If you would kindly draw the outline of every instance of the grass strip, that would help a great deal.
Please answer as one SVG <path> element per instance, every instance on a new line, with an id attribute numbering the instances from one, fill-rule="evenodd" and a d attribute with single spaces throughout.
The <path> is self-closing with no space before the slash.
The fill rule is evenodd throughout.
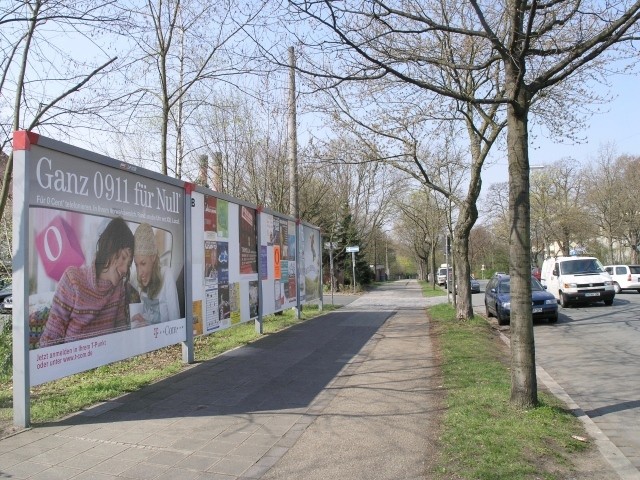
<path id="1" fill-rule="evenodd" d="M 440 304 L 429 309 L 428 313 L 437 332 L 443 359 L 444 386 L 447 392 L 442 439 L 443 448 L 442 457 L 435 471 L 443 478 L 455 478 L 481 480 L 523 480 L 564 478 L 553 471 L 571 469 L 570 455 L 590 448 L 588 444 L 573 439 L 572 435 L 585 436 L 584 428 L 577 418 L 556 398 L 544 392 L 539 392 L 539 407 L 522 411 L 510 405 L 510 373 L 505 361 L 508 357 L 508 347 L 504 346 L 484 318 L 479 317 L 463 322 L 456 321 L 454 308 L 448 304 Z"/>

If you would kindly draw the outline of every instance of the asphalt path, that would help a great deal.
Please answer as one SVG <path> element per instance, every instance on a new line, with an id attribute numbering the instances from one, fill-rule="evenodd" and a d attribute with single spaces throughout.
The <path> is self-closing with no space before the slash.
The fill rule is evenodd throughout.
<path id="1" fill-rule="evenodd" d="M 591 433 L 598 436 L 599 432 L 615 446 L 608 454 L 610 462 L 618 462 L 618 470 L 623 472 L 622 478 L 640 478 L 640 292 L 626 292 L 616 295 L 613 306 L 606 306 L 602 303 L 565 308 L 559 307 L 559 321 L 552 325 L 545 320 L 534 323 L 534 330 L 537 366 L 543 370 L 537 376 L 559 396 L 566 395 L 565 399 L 587 425 L 592 425 Z M 474 310 L 484 315 L 484 292 L 487 281 L 482 281 L 481 293 L 472 295 Z M 509 326 L 499 329 L 508 337 Z"/>

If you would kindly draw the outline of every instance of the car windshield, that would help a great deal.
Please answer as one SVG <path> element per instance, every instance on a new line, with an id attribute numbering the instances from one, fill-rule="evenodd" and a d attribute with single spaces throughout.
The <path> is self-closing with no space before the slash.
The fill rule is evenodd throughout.
<path id="1" fill-rule="evenodd" d="M 541 284 L 536 278 L 532 277 L 531 282 L 532 280 L 532 291 L 543 291 L 545 290 L 543 286 Z"/>
<path id="2" fill-rule="evenodd" d="M 498 283 L 497 289 L 498 293 L 510 293 L 510 280 L 508 279 Z"/>
<path id="3" fill-rule="evenodd" d="M 598 260 L 594 259 L 577 259 L 575 260 L 564 261 L 560 263 L 560 269 L 562 274 L 598 273 L 602 273 L 604 271 L 602 266 Z"/>

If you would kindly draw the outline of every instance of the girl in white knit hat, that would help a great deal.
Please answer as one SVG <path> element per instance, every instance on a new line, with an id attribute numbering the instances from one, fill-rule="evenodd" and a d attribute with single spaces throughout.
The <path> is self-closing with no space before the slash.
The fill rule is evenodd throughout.
<path id="1" fill-rule="evenodd" d="M 137 284 L 143 306 L 143 312 L 133 315 L 131 321 L 132 327 L 155 324 L 180 318 L 178 298 L 176 284 L 168 267 L 161 267 L 155 235 L 152 226 L 146 223 L 142 223 L 137 228 L 134 235 L 134 261 L 136 269 L 136 276 Z"/>

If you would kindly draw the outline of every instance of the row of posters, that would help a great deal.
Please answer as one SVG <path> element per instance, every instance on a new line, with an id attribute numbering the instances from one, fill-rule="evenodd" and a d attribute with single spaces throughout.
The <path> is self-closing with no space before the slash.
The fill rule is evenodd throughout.
<path id="1" fill-rule="evenodd" d="M 16 241 L 19 261 L 14 267 L 14 311 L 24 316 L 29 385 L 35 385 L 185 341 L 192 335 L 209 334 L 296 305 L 298 297 L 302 302 L 320 298 L 319 230 L 297 224 L 290 219 L 263 212 L 237 201 L 189 187 L 191 198 L 187 204 L 186 183 L 43 137 L 18 132 L 14 140 L 14 218 L 26 218 Z M 192 318 L 187 318 L 186 297 L 191 299 Z M 184 274 L 188 249 L 191 277 Z M 24 339 L 14 340 L 17 346 L 25 343 Z"/>

